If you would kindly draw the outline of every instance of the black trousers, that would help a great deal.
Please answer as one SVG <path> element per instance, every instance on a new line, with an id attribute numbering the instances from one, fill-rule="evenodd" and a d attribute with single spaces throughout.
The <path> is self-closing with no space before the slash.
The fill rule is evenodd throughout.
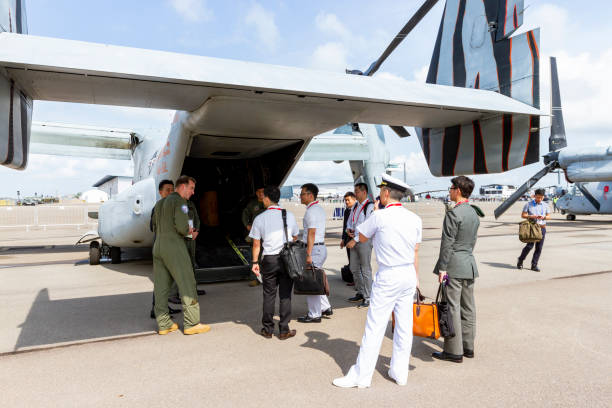
<path id="1" fill-rule="evenodd" d="M 346 248 L 347 257 L 349 262 L 350 265 L 350 249 L 348 248 Z"/>
<path id="2" fill-rule="evenodd" d="M 545 238 L 546 232 L 546 228 L 542 228 L 542 240 L 536 243 L 527 243 L 523 249 L 519 258 L 522 263 L 528 255 L 531 250 L 535 244 L 535 251 L 532 258 L 532 263 L 531 261 L 532 266 L 537 266 L 542 250 Z"/>
<path id="3" fill-rule="evenodd" d="M 279 326 L 279 331 L 281 334 L 289 332 L 289 323 L 291 319 L 291 298 L 293 281 L 287 273 L 279 255 L 265 255 L 261 262 L 261 272 L 263 284 L 263 310 L 262 323 L 265 330 L 269 333 L 274 333 L 274 320 L 273 320 L 275 308 L 277 287 L 280 301 L 279 304 L 279 315 L 280 319 Z"/>

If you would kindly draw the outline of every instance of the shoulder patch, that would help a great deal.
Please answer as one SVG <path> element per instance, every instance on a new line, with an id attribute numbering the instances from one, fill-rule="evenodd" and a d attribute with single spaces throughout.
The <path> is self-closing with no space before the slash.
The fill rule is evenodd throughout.
<path id="1" fill-rule="evenodd" d="M 181 209 L 184 214 L 188 214 L 188 206 L 184 204 L 184 205 L 181 206 Z"/>

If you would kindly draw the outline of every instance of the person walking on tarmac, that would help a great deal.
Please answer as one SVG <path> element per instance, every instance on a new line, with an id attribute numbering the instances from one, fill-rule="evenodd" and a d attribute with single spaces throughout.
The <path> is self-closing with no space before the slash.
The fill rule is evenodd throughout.
<path id="1" fill-rule="evenodd" d="M 368 188 L 366 183 L 359 183 L 355 185 L 355 192 L 358 202 L 354 205 L 349 218 L 346 231 L 352 239 L 345 245 L 350 251 L 350 268 L 353 274 L 357 292 L 355 296 L 348 299 L 351 302 L 361 302 L 360 307 L 368 307 L 370 303 L 370 295 L 372 283 L 372 272 L 371 263 L 372 243 L 368 241 L 360 242 L 357 227 L 370 217 L 375 207 L 373 202 L 368 199 Z"/>
<path id="2" fill-rule="evenodd" d="M 413 315 L 413 302 L 415 290 L 418 286 L 418 251 L 422 236 L 422 222 L 420 217 L 403 207 L 399 201 L 408 192 L 408 186 L 401 181 L 383 173 L 380 185 L 380 201 L 386 208 L 374 212 L 372 216 L 356 228 L 361 243 L 372 240 L 379 268 L 371 291 L 371 302 L 367 315 L 365 330 L 356 363 L 349 370 L 346 376 L 332 380 L 335 386 L 346 388 L 355 387 L 364 388 L 370 386 L 381 346 L 391 313 L 394 312 L 396 325 L 393 335 L 393 349 L 388 375 L 399 385 L 406 385 L 407 381 L 412 343 Z"/>
<path id="3" fill-rule="evenodd" d="M 264 190 L 263 202 L 266 210 L 255 218 L 249 235 L 253 239 L 252 254 L 252 272 L 263 280 L 263 310 L 261 335 L 266 338 L 271 338 L 274 331 L 274 315 L 277 287 L 279 295 L 279 340 L 286 340 L 296 335 L 296 330 L 290 330 L 289 325 L 291 318 L 291 295 L 293 282 L 288 274 L 281 258 L 280 253 L 285 242 L 285 236 L 290 237 L 295 241 L 299 231 L 294 215 L 278 206 L 278 202 L 280 198 L 280 189 L 275 186 L 267 186 Z M 282 211 L 286 211 L 287 228 L 285 233 L 282 216 Z M 260 264 L 260 252 L 263 245 L 263 257 Z"/>
<path id="4" fill-rule="evenodd" d="M 171 180 L 165 179 L 160 182 L 158 187 L 160 196 L 161 197 L 160 201 L 164 199 L 169 195 L 174 192 L 174 185 Z M 155 295 L 153 291 L 152 300 L 152 306 L 150 314 L 151 320 L 156 318 L 154 309 L 155 305 Z M 155 210 L 155 206 L 151 213 L 150 228 L 154 233 L 153 224 L 153 219 Z M 181 310 L 168 307 L 169 313 L 174 314 L 180 313 Z M 154 235 L 154 242 L 155 240 L 155 233 Z"/>
<path id="5" fill-rule="evenodd" d="M 190 200 L 187 200 L 189 224 L 193 231 L 190 238 L 188 235 L 185 240 L 189 253 L 194 271 L 195 276 L 195 270 L 198 266 L 196 262 L 195 254 L 196 252 L 196 239 L 199 233 L 200 229 L 200 221 L 196 207 L 194 202 Z M 205 295 L 206 291 L 203 289 L 196 289 L 198 296 Z"/>
<path id="6" fill-rule="evenodd" d="M 260 187 L 255 190 L 256 197 L 251 199 L 248 203 L 244 209 L 242 213 L 242 222 L 246 229 L 248 234 L 250 233 L 252 226 L 254 220 L 256 216 L 266 210 L 263 203 L 264 193 L 264 187 Z M 251 273 L 251 279 L 249 283 L 249 287 L 254 287 L 260 284 L 253 273 Z M 252 238 L 247 235 L 246 240 L 248 243 L 252 242 Z"/>
<path id="7" fill-rule="evenodd" d="M 324 240 L 325 238 L 325 232 L 326 216 L 324 208 L 319 203 L 317 196 L 319 190 L 317 186 L 311 183 L 302 185 L 300 197 L 301 203 L 307 206 L 306 212 L 303 219 L 303 230 L 302 241 L 307 243 L 307 256 L 306 263 L 311 264 L 317 268 L 322 268 L 327 256 L 327 251 Z M 320 323 L 322 315 L 328 317 L 334 313 L 326 295 L 307 295 L 308 315 L 296 319 L 302 323 Z"/>
<path id="8" fill-rule="evenodd" d="M 203 333 L 210 330 L 210 326 L 200 323 L 200 312 L 196 289 L 196 284 L 191 261 L 184 238 L 193 233 L 193 228 L 189 226 L 188 209 L 187 201 L 193 195 L 195 187 L 195 179 L 188 176 L 182 176 L 177 179 L 175 186 L 175 192 L 157 203 L 154 210 L 153 224 L 156 235 L 153 251 L 155 306 L 155 311 L 159 334 L 163 335 L 178 330 L 178 325 L 172 321 L 168 313 L 168 294 L 173 282 L 177 284 L 182 303 L 184 318 L 184 327 L 183 332 L 188 335 Z"/>
<path id="9" fill-rule="evenodd" d="M 524 261 L 533 247 L 535 246 L 535 250 L 531 262 L 531 271 L 540 272 L 538 265 L 539 260 L 542 250 L 546 234 L 546 221 L 551 219 L 549 206 L 543 201 L 545 194 L 544 189 L 536 189 L 535 192 L 534 199 L 525 204 L 521 214 L 521 218 L 535 220 L 536 223 L 540 225 L 542 234 L 542 239 L 535 243 L 527 243 L 523 249 L 517 261 L 517 269 L 522 269 Z"/>

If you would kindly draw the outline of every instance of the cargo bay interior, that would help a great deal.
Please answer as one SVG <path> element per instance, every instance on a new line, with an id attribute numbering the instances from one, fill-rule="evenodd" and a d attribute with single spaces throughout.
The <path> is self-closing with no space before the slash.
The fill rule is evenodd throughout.
<path id="1" fill-rule="evenodd" d="M 257 186 L 269 184 L 280 185 L 292 167 L 304 143 L 302 140 L 289 139 L 268 139 L 237 137 L 222 137 L 198 134 L 194 136 L 184 162 L 181 174 L 189 175 L 196 179 L 196 189 L 192 200 L 196 204 L 201 222 L 200 232 L 196 240 L 196 278 L 198 282 L 207 282 L 248 278 L 250 268 L 251 246 L 245 240 L 247 232 L 242 223 L 241 214 L 248 201 L 253 197 Z"/>

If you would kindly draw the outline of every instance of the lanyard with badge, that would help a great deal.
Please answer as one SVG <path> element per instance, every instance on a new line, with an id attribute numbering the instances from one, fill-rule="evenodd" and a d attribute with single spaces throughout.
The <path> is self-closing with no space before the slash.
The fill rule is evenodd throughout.
<path id="1" fill-rule="evenodd" d="M 357 213 L 356 216 L 357 220 L 358 220 L 361 213 L 365 208 L 368 203 L 369 203 L 369 199 L 367 199 L 359 210 L 354 212 L 352 218 L 352 224 L 354 227 L 355 221 L 355 213 Z"/>
<path id="2" fill-rule="evenodd" d="M 392 203 L 385 206 L 385 209 L 392 207 L 400 207 L 403 205 L 400 203 Z"/>

